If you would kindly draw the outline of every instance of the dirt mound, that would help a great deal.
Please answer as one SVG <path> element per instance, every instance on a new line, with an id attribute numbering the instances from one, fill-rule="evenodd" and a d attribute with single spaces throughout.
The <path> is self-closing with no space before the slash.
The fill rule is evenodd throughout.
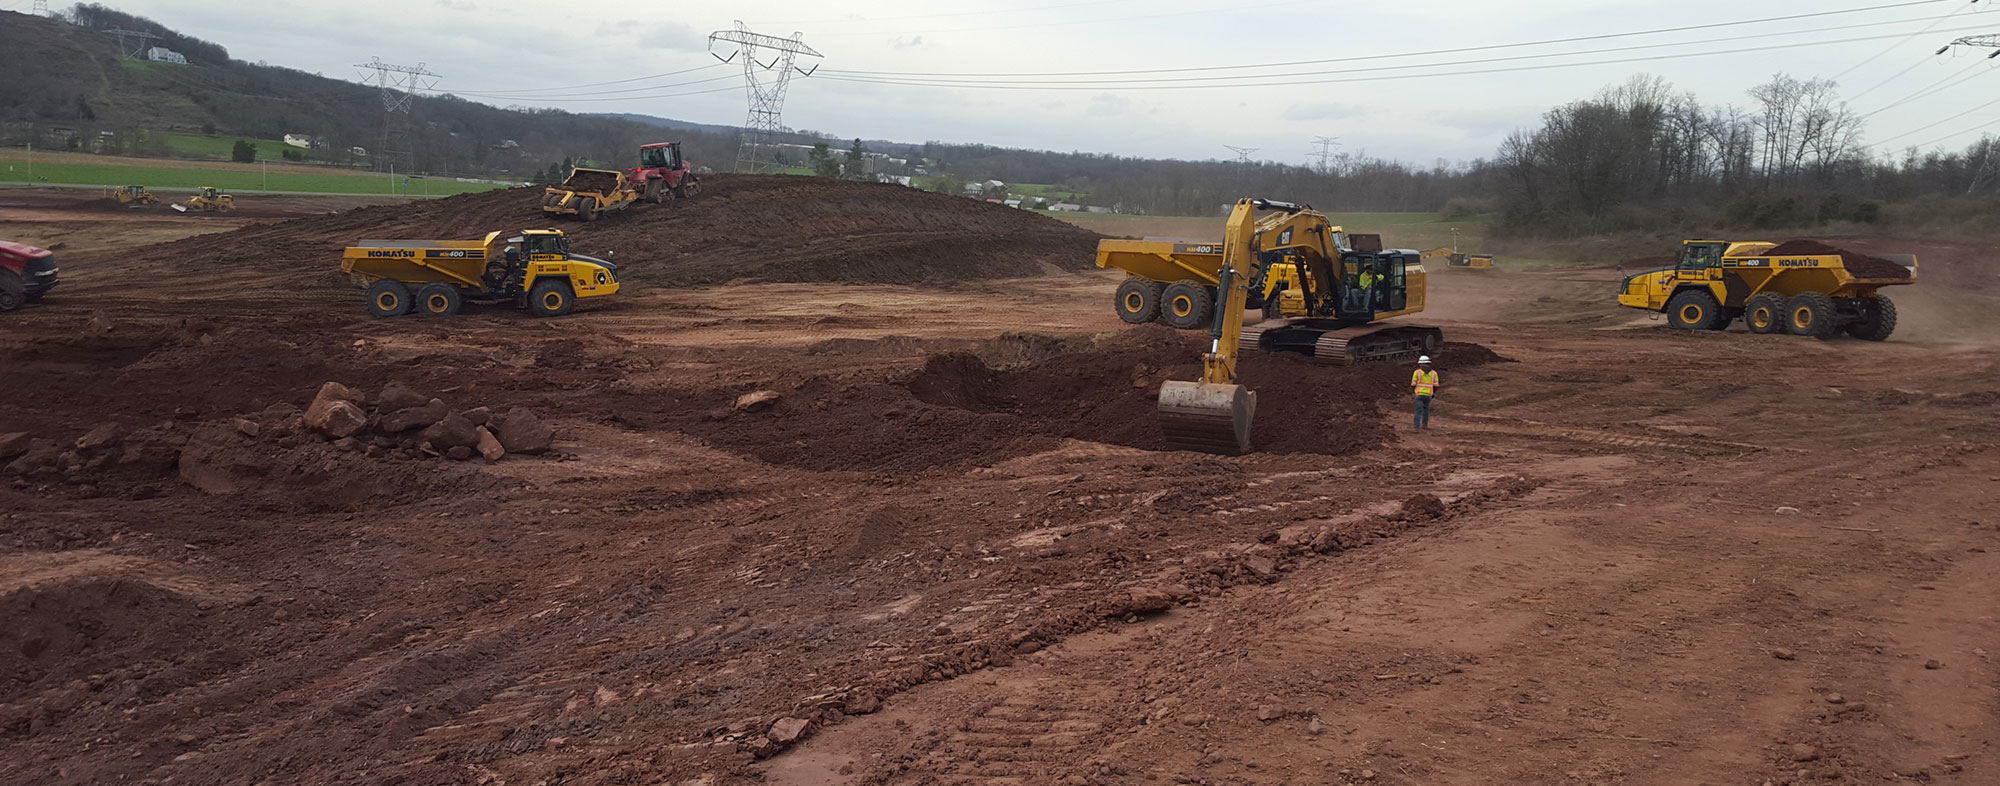
<path id="1" fill-rule="evenodd" d="M 1802 239 L 1784 242 L 1766 251 L 1762 256 L 1839 256 L 1844 266 L 1854 275 L 1864 278 L 1908 279 L 1911 271 L 1895 262 L 1829 245 L 1818 241 Z"/>
<path id="2" fill-rule="evenodd" d="M 929 283 L 1035 275 L 1053 267 L 1077 271 L 1092 266 L 1097 234 L 1031 212 L 899 186 L 802 177 L 719 175 L 703 180 L 704 191 L 695 199 L 636 205 L 596 222 L 560 221 L 541 212 L 541 186 L 464 195 L 407 204 L 372 206 L 194 237 L 125 254 L 88 259 L 86 264 L 104 268 L 155 268 L 176 279 L 167 286 L 228 288 L 220 275 L 242 276 L 244 286 L 274 293 L 285 288 L 350 284 L 338 271 L 341 248 L 364 238 L 476 238 L 489 231 L 556 226 L 572 234 L 574 250 L 618 263 L 622 281 L 643 287 L 708 285 L 742 279 L 784 282 Z"/>
<path id="3" fill-rule="evenodd" d="M 130 660 L 136 652 L 149 653 L 151 658 L 171 658 L 186 647 L 185 625 L 201 616 L 197 602 L 174 591 L 134 577 L 85 571 L 80 575 L 61 576 L 0 592 L 0 614 L 10 621 L 0 633 L 0 700 L 6 700 L 24 687 L 43 681 L 59 683 L 88 676 Z"/>
<path id="4" fill-rule="evenodd" d="M 571 191 L 605 193 L 617 187 L 619 178 L 617 174 L 609 171 L 576 170 L 563 182 L 562 187 Z"/>
<path id="5" fill-rule="evenodd" d="M 900 382 L 840 386 L 820 378 L 787 395 L 768 416 L 713 416 L 685 424 L 685 429 L 723 448 L 744 451 L 770 463 L 820 470 L 850 469 L 910 472 L 986 465 L 1052 447 L 1066 438 L 1157 451 L 1168 449 L 1156 416 L 1156 399 L 1162 381 L 1197 379 L 1203 338 L 1161 327 L 1149 326 L 1122 332 L 1099 343 L 1077 338 L 1068 348 L 1028 362 L 992 364 L 980 350 L 930 354 L 922 368 Z M 1300 355 L 1271 352 L 1241 365 L 1240 379 L 1260 397 L 1252 439 L 1259 452 L 1346 455 L 1392 441 L 1392 422 L 1379 413 L 1375 402 L 1407 396 L 1408 365 L 1375 364 L 1349 368 L 1322 364 Z M 1463 368 L 1504 360 L 1478 344 L 1448 344 L 1438 357 L 1440 368 Z"/>

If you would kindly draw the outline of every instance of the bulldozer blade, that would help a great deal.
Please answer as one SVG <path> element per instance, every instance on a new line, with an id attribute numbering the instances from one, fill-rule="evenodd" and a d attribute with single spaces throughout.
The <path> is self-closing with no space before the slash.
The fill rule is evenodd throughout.
<path id="1" fill-rule="evenodd" d="M 1189 450 L 1229 455 L 1240 455 L 1251 451 L 1250 436 L 1255 407 L 1255 393 L 1240 385 L 1168 381 L 1161 386 L 1157 409 L 1162 429 L 1169 447 L 1180 450 Z"/>

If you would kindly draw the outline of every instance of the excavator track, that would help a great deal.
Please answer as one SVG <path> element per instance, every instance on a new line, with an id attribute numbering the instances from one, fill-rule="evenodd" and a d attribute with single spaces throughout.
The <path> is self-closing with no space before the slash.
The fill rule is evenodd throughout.
<path id="1" fill-rule="evenodd" d="M 1437 327 L 1380 323 L 1346 326 L 1327 320 L 1269 320 L 1243 328 L 1238 346 L 1242 357 L 1255 352 L 1288 351 L 1311 355 L 1317 362 L 1338 365 L 1353 365 L 1369 362 L 1413 360 L 1419 356 L 1436 351 L 1442 344 L 1442 331 Z"/>

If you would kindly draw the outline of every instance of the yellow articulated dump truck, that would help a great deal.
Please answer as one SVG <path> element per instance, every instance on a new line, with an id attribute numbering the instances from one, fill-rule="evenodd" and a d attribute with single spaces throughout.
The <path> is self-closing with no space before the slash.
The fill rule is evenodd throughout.
<path id="1" fill-rule="evenodd" d="M 1670 327 L 1685 330 L 1724 330 L 1740 317 L 1753 334 L 1785 333 L 1831 340 L 1843 334 L 1866 340 L 1883 341 L 1893 333 L 1897 322 L 1896 306 L 1879 291 L 1884 287 L 1915 284 L 1918 265 L 1914 255 L 1867 255 L 1804 239 L 1783 243 L 1685 240 L 1674 266 L 1624 276 L 1618 296 L 1620 305 L 1664 314 Z"/>
<path id="2" fill-rule="evenodd" d="M 490 232 L 482 240 L 366 240 L 344 250 L 342 271 L 368 279 L 368 309 L 378 318 L 401 316 L 411 312 L 433 317 L 455 315 L 465 302 L 515 304 L 542 318 L 569 314 L 577 299 L 612 295 L 619 291 L 616 266 L 604 260 L 571 253 L 566 235 L 557 229 L 523 230 L 510 236 L 502 232 Z"/>

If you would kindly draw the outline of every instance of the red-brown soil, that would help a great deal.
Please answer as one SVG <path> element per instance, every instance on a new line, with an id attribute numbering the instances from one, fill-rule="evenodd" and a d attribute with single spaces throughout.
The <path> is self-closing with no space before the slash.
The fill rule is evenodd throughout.
<path id="1" fill-rule="evenodd" d="M 0 783 L 429 784 L 1378 784 L 1993 783 L 2000 726 L 2000 627 L 1990 599 L 2000 595 L 2000 441 L 1992 334 L 2000 287 L 1985 247 L 1840 239 L 1845 248 L 1910 251 L 1925 259 L 1925 280 L 1896 294 L 1905 327 L 1888 343 L 1666 330 L 1610 303 L 1612 271 L 1509 271 L 1435 279 L 1425 320 L 1447 331 L 1433 431 L 1408 431 L 1407 366 L 1333 368 L 1284 357 L 1246 358 L 1243 377 L 1260 395 L 1259 454 L 1230 458 L 1160 450 L 1145 420 L 1159 379 L 1191 379 L 1197 337 L 1122 325 L 1110 312 L 1111 275 L 930 279 L 937 287 L 776 283 L 645 289 L 553 321 L 493 309 L 444 320 L 367 320 L 353 298 L 286 297 L 281 284 L 320 275 L 348 234 L 400 220 L 288 235 L 265 226 L 128 255 L 78 248 L 64 263 L 79 284 L 0 321 L 0 369 L 12 392 L 0 423 L 65 455 L 53 467 L 0 480 Z M 559 426 L 555 453 L 490 462 L 370 455 L 280 427 L 327 380 L 374 393 L 393 381 L 461 407 L 530 408 Z M 928 221 L 969 247 L 968 226 L 1035 218 L 966 203 L 915 213 L 882 190 L 884 204 L 801 205 L 883 231 L 887 247 L 921 249 Z M 744 249 L 722 245 L 719 267 L 620 249 L 632 271 L 772 278 Z M 730 403 L 756 389 L 780 393 L 774 408 L 737 412 Z M 745 198 L 708 206 L 712 217 L 758 213 Z M 578 228 L 608 233 L 644 211 Z M 235 487 L 193 484 L 216 471 Z"/>
<path id="2" fill-rule="evenodd" d="M 1764 253 L 1770 256 L 1839 256 L 1843 265 L 1853 275 L 1863 278 L 1878 278 L 1905 279 L 1910 277 L 1910 270 L 1889 260 L 1843 249 L 1813 240 L 1794 240 L 1779 244 Z"/>

